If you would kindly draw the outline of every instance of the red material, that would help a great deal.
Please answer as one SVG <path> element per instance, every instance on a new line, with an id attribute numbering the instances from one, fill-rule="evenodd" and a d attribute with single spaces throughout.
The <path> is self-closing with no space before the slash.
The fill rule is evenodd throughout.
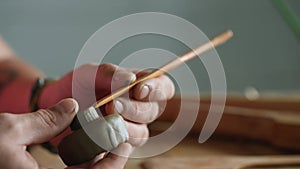
<path id="1" fill-rule="evenodd" d="M 11 83 L 1 90 L 0 105 L 0 112 L 2 113 L 4 112 L 17 114 L 26 113 L 30 112 L 29 103 L 29 101 L 31 93 L 31 89 L 33 85 L 34 82 L 25 81 L 22 79 L 17 79 L 11 82 Z"/>

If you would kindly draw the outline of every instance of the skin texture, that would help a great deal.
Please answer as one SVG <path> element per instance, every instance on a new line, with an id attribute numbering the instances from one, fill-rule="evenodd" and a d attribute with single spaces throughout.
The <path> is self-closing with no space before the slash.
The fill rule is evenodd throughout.
<path id="1" fill-rule="evenodd" d="M 29 99 L 32 87 L 38 77 L 45 77 L 45 75 L 16 56 L 0 37 L 0 70 L 4 70 L 10 72 L 14 72 L 13 78 L 6 77 L 6 80 L 0 82 L 5 85 L 0 89 L 0 112 L 9 112 L 7 113 L 0 113 L 0 166 L 3 168 L 39 168 L 36 162 L 26 150 L 26 146 L 33 144 L 38 144 L 50 140 L 54 146 L 71 130 L 66 130 L 74 117 L 77 109 L 83 110 L 91 105 L 95 101 L 90 97 L 96 95 L 97 99 L 109 94 L 112 90 L 116 89 L 133 81 L 148 72 L 139 72 L 135 70 L 122 68 L 111 64 L 100 64 L 102 65 L 88 64 L 84 65 L 68 73 L 53 83 L 44 88 L 38 100 L 38 106 L 43 109 L 33 113 L 29 113 Z M 143 145 L 146 141 L 149 134 L 147 125 L 158 117 L 162 109 L 159 102 L 164 101 L 172 97 L 174 93 L 174 86 L 171 80 L 166 76 L 160 76 L 137 85 L 128 95 L 117 99 L 101 108 L 103 114 L 105 115 L 117 113 L 123 116 L 129 135 L 129 139 L 128 143 L 122 144 L 115 150 L 123 153 L 125 157 L 112 154 L 106 156 L 100 155 L 93 160 L 81 165 L 67 168 L 99 168 L 103 169 L 116 168 L 123 168 L 126 162 L 128 156 L 134 147 Z M 78 105 L 74 100 L 60 101 L 64 99 L 73 97 L 72 92 L 72 87 L 80 94 L 75 98 L 80 106 L 72 110 L 65 108 L 64 104 L 71 105 Z M 91 79 L 90 74 L 96 71 L 96 79 Z M 73 79 L 74 71 L 79 78 Z M 57 106 L 51 107 L 59 102 L 61 103 Z M 63 135 L 57 136 L 60 133 L 65 131 Z M 90 89 L 95 85 L 95 90 Z M 0 78 L 4 75 L 0 72 Z"/>
<path id="2" fill-rule="evenodd" d="M 41 143 L 50 139 L 65 129 L 72 120 L 78 110 L 78 105 L 76 101 L 72 99 L 65 99 L 56 105 L 48 109 L 41 109 L 36 112 L 17 115 L 13 114 L 5 113 L 0 114 L 0 131 L 5 134 L 0 137 L 0 148 L 1 156 L 0 160 L 1 168 L 6 169 L 28 169 L 26 168 L 35 169 L 40 168 L 36 162 L 26 149 L 28 145 Z M 114 151 L 121 151 L 125 157 L 114 155 L 110 155 L 109 159 L 101 159 L 94 163 L 88 163 L 81 167 L 84 168 L 91 168 L 95 169 L 100 168 L 108 168 L 112 167 L 119 168 L 123 168 L 126 162 L 127 157 L 130 153 L 132 149 L 131 145 L 127 143 L 121 145 Z M 79 167 L 81 166 L 75 166 L 73 167 L 67 167 L 70 169 Z"/>
<path id="3" fill-rule="evenodd" d="M 72 87 L 74 87 L 80 97 L 75 98 L 79 103 L 80 110 L 83 110 L 95 102 L 94 101 L 92 96 L 96 95 L 98 99 L 110 93 L 112 89 L 116 89 L 124 85 L 128 84 L 128 81 L 132 81 L 148 72 L 140 72 L 138 73 L 129 69 L 121 68 L 112 64 L 104 64 L 98 65 L 92 64 L 88 64 L 82 66 L 75 70 L 68 73 L 56 82 L 45 88 L 40 97 L 39 102 L 40 107 L 44 108 L 54 104 L 60 100 L 65 98 L 72 97 Z M 160 110 L 158 101 L 163 101 L 172 97 L 174 93 L 174 86 L 171 80 L 166 76 L 162 76 L 147 81 L 142 84 L 140 84 L 133 88 L 128 97 L 124 96 L 117 99 L 113 102 L 109 103 L 102 108 L 103 115 L 116 113 L 121 114 L 125 119 L 126 126 L 130 136 L 129 141 L 133 146 L 140 146 L 145 143 L 149 135 L 148 131 L 147 124 L 155 120 L 160 114 Z M 148 93 L 143 97 L 141 97 L 142 90 L 145 85 L 149 87 Z M 74 71 L 82 81 L 72 80 Z M 96 76 L 96 80 L 89 76 L 89 72 L 97 72 Z M 90 90 L 94 85 L 95 82 L 95 91 Z"/>

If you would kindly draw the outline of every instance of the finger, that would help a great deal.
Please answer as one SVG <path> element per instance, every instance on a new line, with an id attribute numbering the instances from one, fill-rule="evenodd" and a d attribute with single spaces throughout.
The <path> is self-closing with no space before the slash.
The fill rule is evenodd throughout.
<path id="1" fill-rule="evenodd" d="M 127 143 L 122 143 L 124 144 L 120 144 L 118 148 L 113 151 L 110 155 L 96 163 L 92 168 L 93 169 L 123 169 L 132 151 L 132 149 L 131 145 Z"/>
<path id="2" fill-rule="evenodd" d="M 26 169 L 30 168 L 31 169 L 38 169 L 38 164 L 35 160 L 29 153 L 30 152 L 25 151 L 25 146 L 18 146 L 8 143 L 1 145 L 1 156 L 0 161 L 1 165 L 1 169 Z"/>
<path id="3" fill-rule="evenodd" d="M 169 77 L 165 75 L 163 75 L 156 78 L 150 79 L 136 85 L 133 90 L 133 97 L 138 100 L 142 100 L 147 101 L 149 100 L 154 101 L 159 101 L 168 99 L 172 98 L 175 92 L 175 88 L 173 83 Z"/>
<path id="4" fill-rule="evenodd" d="M 134 122 L 141 123 L 149 123 L 153 121 L 159 116 L 160 112 L 159 106 L 157 102 L 142 102 L 133 100 L 129 100 L 124 98 L 119 98 L 109 103 L 106 107 L 106 113 L 111 114 L 121 114 L 124 118 Z"/>
<path id="5" fill-rule="evenodd" d="M 102 90 L 107 90 L 111 91 L 112 90 L 117 89 L 130 83 L 136 80 L 136 78 L 135 74 L 130 71 L 112 64 L 101 64 L 98 69 L 96 77 L 96 91 L 97 89 Z"/>
<path id="6" fill-rule="evenodd" d="M 73 99 L 65 99 L 49 109 L 41 109 L 36 112 L 21 115 L 18 117 L 20 122 L 21 128 L 23 129 L 21 138 L 21 143 L 26 145 L 45 142 L 54 137 L 60 133 L 66 128 L 68 127 L 75 115 L 78 110 L 78 106 L 77 102 Z"/>
<path id="7" fill-rule="evenodd" d="M 129 134 L 129 141 L 128 141 L 132 146 L 136 147 L 144 145 L 148 139 L 149 135 L 149 129 L 148 131 L 147 125 L 143 124 L 136 124 L 131 122 L 125 121 L 126 126 Z"/>

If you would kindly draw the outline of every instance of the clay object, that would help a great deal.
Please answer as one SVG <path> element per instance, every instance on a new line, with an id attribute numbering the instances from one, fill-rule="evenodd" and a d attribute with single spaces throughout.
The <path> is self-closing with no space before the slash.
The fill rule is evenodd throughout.
<path id="1" fill-rule="evenodd" d="M 120 144 L 128 141 L 129 137 L 124 120 L 120 115 L 114 114 L 105 117 L 104 119 L 97 119 L 85 125 L 84 128 L 79 129 L 73 132 L 62 140 L 58 146 L 58 153 L 61 158 L 65 164 L 69 166 L 74 165 L 80 164 L 92 160 L 96 156 L 104 152 L 110 151 L 116 148 Z M 85 131 L 88 131 L 88 136 L 87 134 Z"/>

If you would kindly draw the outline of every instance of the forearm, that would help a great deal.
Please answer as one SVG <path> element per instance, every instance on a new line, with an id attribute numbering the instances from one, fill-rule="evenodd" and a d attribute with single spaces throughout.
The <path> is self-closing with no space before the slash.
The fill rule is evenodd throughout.
<path id="1" fill-rule="evenodd" d="M 29 101 L 31 93 L 32 87 L 38 77 L 44 77 L 45 75 L 32 66 L 18 58 L 10 47 L 6 44 L 4 40 L 0 37 L 0 112 L 5 112 L 20 113 L 29 111 Z"/>
<path id="2" fill-rule="evenodd" d="M 32 87 L 38 77 L 44 77 L 45 75 L 30 65 L 21 60 L 21 59 L 14 56 L 8 56 L 4 59 L 0 60 L 0 78 L 1 76 L 0 85 L 0 112 L 7 112 L 16 113 L 29 112 L 29 101 L 31 93 Z"/>

